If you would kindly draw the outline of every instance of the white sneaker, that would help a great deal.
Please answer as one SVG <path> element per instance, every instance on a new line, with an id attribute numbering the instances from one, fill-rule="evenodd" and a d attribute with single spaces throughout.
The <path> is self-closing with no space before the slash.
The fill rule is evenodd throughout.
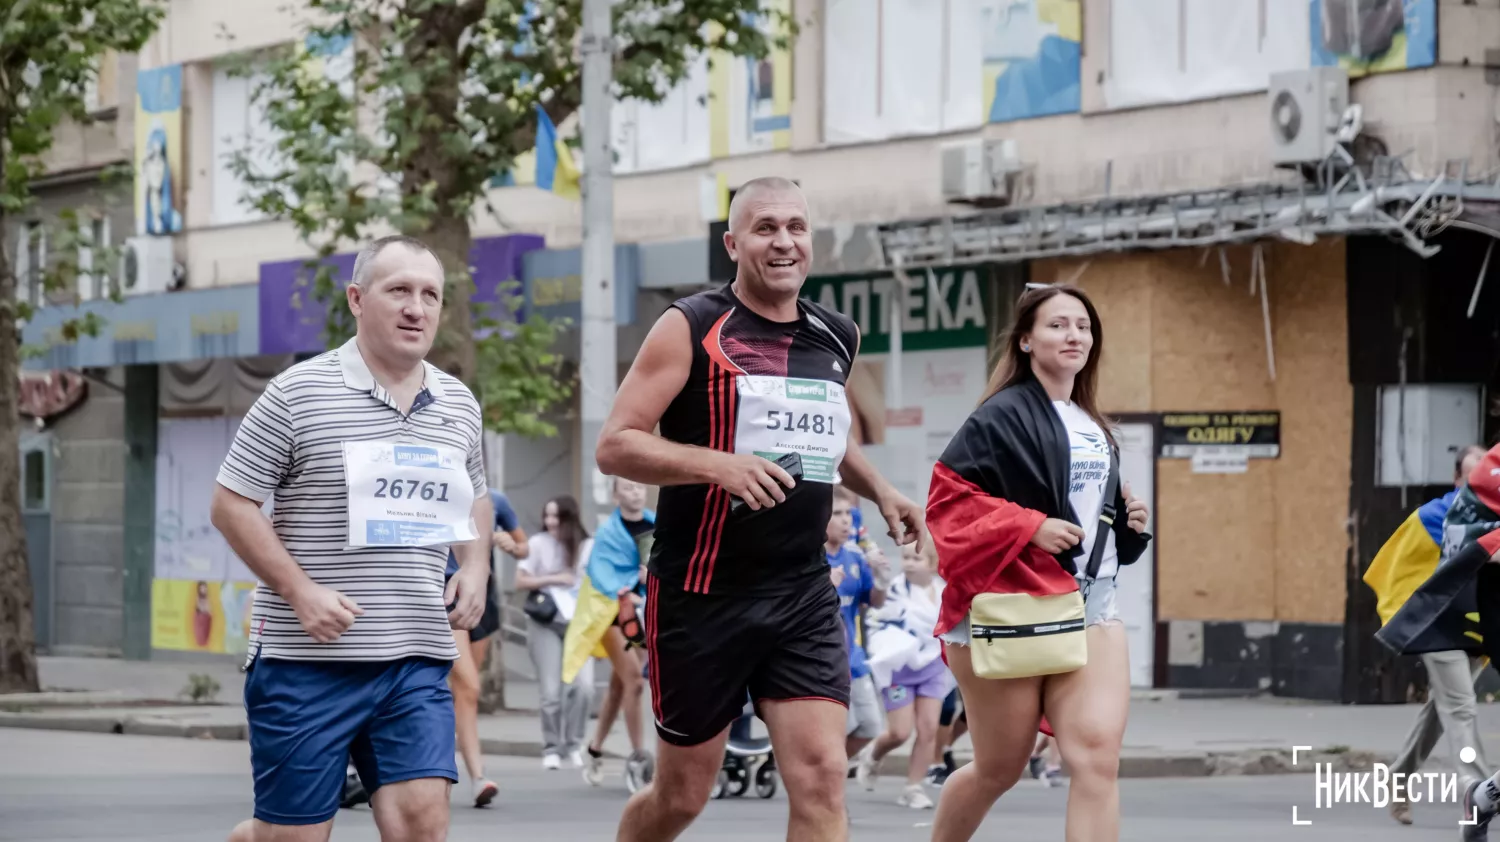
<path id="1" fill-rule="evenodd" d="M 927 796 L 923 787 L 920 783 L 906 785 L 902 795 L 897 800 L 897 805 L 919 810 L 932 809 L 935 803 Z"/>
<path id="2" fill-rule="evenodd" d="M 874 791 L 878 772 L 873 756 L 874 743 L 872 742 L 859 752 L 855 757 L 856 767 L 855 775 L 858 783 L 867 791 Z"/>
<path id="3" fill-rule="evenodd" d="M 585 764 L 582 769 L 582 775 L 584 779 L 589 785 L 596 787 L 601 785 L 603 780 L 602 761 L 603 757 L 595 757 L 591 754 L 585 756 Z"/>
<path id="4" fill-rule="evenodd" d="M 561 759 L 558 755 L 549 753 L 544 755 L 542 764 L 544 769 L 549 770 L 558 770 L 561 766 Z"/>
<path id="5" fill-rule="evenodd" d="M 579 749 L 574 749 L 570 754 L 570 759 L 572 766 L 576 769 L 581 769 L 585 767 L 585 762 L 583 752 Z"/>

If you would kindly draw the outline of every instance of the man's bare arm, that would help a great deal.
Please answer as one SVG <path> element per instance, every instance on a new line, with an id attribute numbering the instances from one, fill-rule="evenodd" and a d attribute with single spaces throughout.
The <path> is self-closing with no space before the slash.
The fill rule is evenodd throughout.
<path id="1" fill-rule="evenodd" d="M 842 483 L 856 494 L 876 503 L 888 525 L 888 534 L 899 546 L 916 541 L 918 550 L 923 547 L 924 515 L 913 503 L 898 492 L 876 469 L 865 455 L 855 439 L 851 436 L 847 443 L 845 456 L 839 468 Z"/>
<path id="2" fill-rule="evenodd" d="M 484 568 L 487 577 L 491 558 L 490 552 L 491 546 L 490 534 L 481 525 L 494 523 L 494 510 L 488 494 L 477 494 L 471 509 L 471 518 L 478 527 L 476 540 L 452 545 L 452 550 L 461 570 Z"/>
<path id="3" fill-rule="evenodd" d="M 707 483 L 713 481 L 712 461 L 716 451 L 669 441 L 653 433 L 666 409 L 687 384 L 692 365 L 691 330 L 685 314 L 671 307 L 657 322 L 645 340 L 634 362 L 620 386 L 596 447 L 596 456 L 600 470 L 606 474 L 657 486 Z"/>
<path id="4" fill-rule="evenodd" d="M 855 437 L 851 435 L 848 441 L 845 455 L 839 469 L 842 484 L 859 496 L 879 504 L 884 498 L 896 492 L 894 488 L 876 469 L 864 454 Z"/>
<path id="5" fill-rule="evenodd" d="M 210 510 L 210 522 L 223 536 L 230 547 L 260 581 L 290 603 L 313 582 L 287 550 L 257 502 L 216 483 Z"/>

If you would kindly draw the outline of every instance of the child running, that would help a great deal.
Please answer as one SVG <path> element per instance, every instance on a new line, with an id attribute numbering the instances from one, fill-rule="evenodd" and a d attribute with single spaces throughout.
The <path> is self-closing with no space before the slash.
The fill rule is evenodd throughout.
<path id="1" fill-rule="evenodd" d="M 905 743 L 915 730 L 916 738 L 908 763 L 906 786 L 897 803 L 913 809 L 931 809 L 934 805 L 923 785 L 927 772 L 927 761 L 934 755 L 943 703 L 955 684 L 940 654 L 940 645 L 933 635 L 944 585 L 936 570 L 935 552 L 929 547 L 925 553 L 908 546 L 903 548 L 902 571 L 887 590 L 886 606 L 880 613 L 880 620 L 887 626 L 898 626 L 918 640 L 917 652 L 892 674 L 890 685 L 882 691 L 887 720 L 885 732 L 860 754 L 855 776 L 867 790 L 873 790 L 879 763 L 890 752 Z"/>

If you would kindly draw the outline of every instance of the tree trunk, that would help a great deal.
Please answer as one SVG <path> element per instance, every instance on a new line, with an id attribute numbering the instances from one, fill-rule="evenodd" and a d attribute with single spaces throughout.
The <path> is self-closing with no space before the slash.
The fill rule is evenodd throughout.
<path id="1" fill-rule="evenodd" d="M 35 692 L 39 690 L 32 611 L 33 596 L 25 531 L 21 515 L 21 490 L 19 440 L 20 417 L 18 409 L 19 347 L 15 301 L 16 279 L 4 250 L 0 247 L 0 693 Z M 0 216 L 0 231 L 5 220 Z"/>
<path id="2" fill-rule="evenodd" d="M 468 384 L 472 390 L 476 387 L 475 372 L 476 360 L 470 299 L 473 293 L 473 285 L 468 270 L 472 240 L 468 219 L 433 218 L 426 230 L 415 234 L 431 247 L 447 271 L 450 279 L 458 277 L 460 282 L 451 284 L 444 301 L 440 326 L 430 357 L 432 363 Z"/>

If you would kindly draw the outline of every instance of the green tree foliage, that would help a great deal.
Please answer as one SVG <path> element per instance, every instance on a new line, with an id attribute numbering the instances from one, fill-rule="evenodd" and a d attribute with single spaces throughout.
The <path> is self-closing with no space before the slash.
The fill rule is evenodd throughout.
<path id="1" fill-rule="evenodd" d="M 442 324 L 433 361 L 476 387 L 491 430 L 536 435 L 556 434 L 543 413 L 572 394 L 553 352 L 559 325 L 534 317 L 519 323 L 514 305 L 472 309 L 471 214 L 484 208 L 491 179 L 534 148 L 540 108 L 558 126 L 581 107 L 581 0 L 307 0 L 300 41 L 290 47 L 246 57 L 242 72 L 254 72 L 253 96 L 265 107 L 271 136 L 236 153 L 232 167 L 248 187 L 248 203 L 264 213 L 289 220 L 321 259 L 391 229 L 420 238 L 432 246 L 450 272 Z M 707 50 L 760 58 L 791 37 L 792 21 L 779 19 L 784 35 L 770 39 L 755 20 L 761 0 L 623 0 L 614 6 L 616 88 L 619 96 L 659 102 Z M 327 262 L 310 261 L 310 297 L 329 305 L 324 337 L 332 344 L 353 331 Z"/>
<path id="2" fill-rule="evenodd" d="M 32 207 L 31 182 L 42 173 L 57 127 L 66 120 L 87 121 L 85 90 L 97 80 L 100 62 L 108 53 L 127 54 L 139 50 L 158 25 L 164 11 L 160 4 L 143 0 L 11 0 L 0 5 L 0 206 L 0 231 Z M 31 583 L 20 507 L 18 377 L 21 354 L 19 324 L 31 315 L 31 303 L 18 300 L 14 256 L 0 249 L 0 693 L 37 690 Z M 46 265 L 34 267 L 48 300 L 55 301 L 76 295 L 80 230 L 76 213 L 66 212 L 49 236 L 52 245 Z M 97 316 L 69 320 L 59 331 L 64 339 L 96 332 L 101 323 Z M 95 268 L 109 264 L 101 250 L 94 253 Z"/>

